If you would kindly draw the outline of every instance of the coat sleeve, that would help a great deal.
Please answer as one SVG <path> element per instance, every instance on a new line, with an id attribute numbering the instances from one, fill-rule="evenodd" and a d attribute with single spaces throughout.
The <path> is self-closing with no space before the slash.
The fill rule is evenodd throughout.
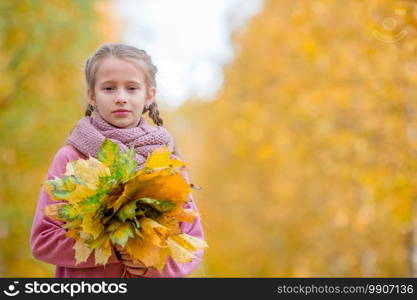
<path id="1" fill-rule="evenodd" d="M 182 264 L 178 263 L 170 257 L 168 259 L 164 269 L 160 272 L 155 268 L 151 267 L 144 275 L 132 276 L 133 277 L 163 278 L 180 277 L 185 277 L 193 272 L 201 262 L 203 257 L 204 251 L 203 249 L 200 249 L 194 253 L 196 257 L 190 262 L 184 263 Z M 196 217 L 193 223 L 184 222 L 180 222 L 180 227 L 182 232 L 193 236 L 200 239 L 204 240 L 204 234 L 201 222 L 201 217 Z M 198 212 L 199 211 L 194 201 L 191 192 L 188 197 L 188 201 L 184 204 L 184 208 L 192 209 Z M 187 183 L 190 183 L 187 171 L 183 171 L 183 176 Z"/>
<path id="2" fill-rule="evenodd" d="M 56 201 L 52 200 L 42 187 L 38 200 L 31 231 L 30 242 L 32 254 L 36 259 L 58 266 L 73 268 L 89 268 L 96 267 L 94 257 L 94 251 L 85 263 L 76 264 L 75 257 L 75 251 L 73 248 L 75 240 L 66 236 L 66 230 L 61 227 L 64 222 L 55 221 L 43 214 L 44 207 L 50 204 L 57 203 Z M 53 160 L 47 175 L 47 180 L 53 179 L 55 176 L 60 177 L 65 173 L 66 165 L 71 160 L 66 150 L 62 147 L 56 154 Z M 109 259 L 108 264 L 113 263 L 121 263 L 112 247 L 112 255 Z"/>

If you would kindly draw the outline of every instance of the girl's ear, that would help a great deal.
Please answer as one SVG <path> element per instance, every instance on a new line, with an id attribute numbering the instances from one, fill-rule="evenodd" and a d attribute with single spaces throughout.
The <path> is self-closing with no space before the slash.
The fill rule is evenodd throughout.
<path id="1" fill-rule="evenodd" d="M 145 104 L 148 105 L 152 104 L 155 101 L 156 89 L 155 87 L 149 87 L 147 93 L 147 97 L 145 101 Z"/>
<path id="2" fill-rule="evenodd" d="M 94 93 L 95 92 L 90 89 L 88 89 L 87 94 L 88 99 L 90 104 L 94 106 L 96 105 L 96 101 Z"/>

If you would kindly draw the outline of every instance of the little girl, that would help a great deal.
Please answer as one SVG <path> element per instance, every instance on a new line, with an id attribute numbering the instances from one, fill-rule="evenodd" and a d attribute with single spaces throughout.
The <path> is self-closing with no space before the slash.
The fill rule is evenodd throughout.
<path id="1" fill-rule="evenodd" d="M 174 139 L 164 127 L 155 102 L 156 85 L 155 76 L 157 69 L 146 52 L 129 45 L 109 43 L 102 45 L 85 63 L 85 77 L 87 85 L 88 103 L 84 118 L 80 119 L 66 140 L 66 144 L 57 151 L 48 172 L 47 180 L 63 176 L 67 163 L 81 158 L 86 159 L 90 156 L 97 158 L 97 153 L 102 142 L 107 138 L 117 143 L 122 151 L 127 151 L 130 146 L 134 146 L 138 168 L 142 167 L 148 155 L 154 150 L 164 145 L 168 145 L 173 157 L 179 157 L 174 144 Z M 76 265 L 75 260 L 74 240 L 66 236 L 66 231 L 61 227 L 62 223 L 53 220 L 43 214 L 44 206 L 54 203 L 42 187 L 39 197 L 31 233 L 31 247 L 33 256 L 42 261 L 56 265 L 55 277 L 121 277 L 126 267 L 128 277 L 185 277 L 197 267 L 203 257 L 203 249 L 196 253 L 197 258 L 187 263 L 179 264 L 170 257 L 161 273 L 155 267 L 147 268 L 142 264 L 134 264 L 128 254 L 119 247 L 112 249 L 112 255 L 105 266 L 95 264 L 94 255 L 90 255 L 87 261 Z M 192 223 L 180 222 L 182 232 L 204 240 L 204 235 L 199 216 Z M 188 200 L 184 207 L 198 211 L 190 193 Z M 157 127 L 149 125 L 143 116 L 146 111 Z M 182 175 L 189 184 L 189 180 L 186 170 Z"/>

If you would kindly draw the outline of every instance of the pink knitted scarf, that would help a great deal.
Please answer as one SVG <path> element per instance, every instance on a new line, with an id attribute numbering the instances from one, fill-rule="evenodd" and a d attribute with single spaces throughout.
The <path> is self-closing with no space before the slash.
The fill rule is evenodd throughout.
<path id="1" fill-rule="evenodd" d="M 155 127 L 148 124 L 144 117 L 141 117 L 138 126 L 131 128 L 120 128 L 116 127 L 104 120 L 98 111 L 94 111 L 91 117 L 85 117 L 79 120 L 76 126 L 67 138 L 65 143 L 74 147 L 80 152 L 86 156 L 92 156 L 96 158 L 100 146 L 106 137 L 112 141 L 118 144 L 121 151 L 127 151 L 133 145 L 136 153 L 136 160 L 138 163 L 138 169 L 142 167 L 148 155 L 156 149 L 166 144 L 171 152 L 174 150 L 174 141 L 172 136 L 164 127 L 160 126 Z"/>

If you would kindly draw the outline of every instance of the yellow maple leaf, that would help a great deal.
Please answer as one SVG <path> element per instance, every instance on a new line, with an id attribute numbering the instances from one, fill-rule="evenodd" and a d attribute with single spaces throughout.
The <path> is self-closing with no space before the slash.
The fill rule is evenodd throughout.
<path id="1" fill-rule="evenodd" d="M 77 239 L 79 238 L 79 229 L 71 228 L 66 232 L 66 236 L 70 238 Z"/>
<path id="2" fill-rule="evenodd" d="M 180 234 L 181 232 L 180 223 L 178 222 L 186 222 L 191 223 L 193 222 L 195 218 L 199 216 L 199 213 L 191 209 L 185 209 L 184 210 L 182 206 L 177 206 L 176 208 L 171 211 L 164 214 L 158 218 L 158 222 L 169 229 L 172 235 Z"/>
<path id="3" fill-rule="evenodd" d="M 66 171 L 63 175 L 69 176 L 74 175 L 81 179 L 84 184 L 91 190 L 96 190 L 99 183 L 99 177 L 110 176 L 110 169 L 98 160 L 90 156 L 88 160 L 81 159 L 71 162 L 66 165 Z"/>
<path id="4" fill-rule="evenodd" d="M 62 203 L 52 204 L 45 207 L 44 206 L 43 213 L 52 219 L 58 221 L 65 221 L 65 219 L 61 218 L 58 213 L 60 208 L 61 208 L 67 205 L 68 204 L 64 202 Z"/>
<path id="5" fill-rule="evenodd" d="M 81 225 L 82 229 L 85 234 L 89 234 L 93 236 L 95 238 L 99 237 L 102 232 L 103 232 L 104 228 L 103 224 L 102 224 L 100 219 L 96 218 L 95 219 L 95 214 L 96 213 L 93 212 L 89 213 L 84 213 Z"/>
<path id="6" fill-rule="evenodd" d="M 102 264 L 102 265 L 106 264 L 109 258 L 112 254 L 112 246 L 109 238 L 106 236 L 103 241 L 103 242 L 100 247 L 96 247 L 94 251 L 95 251 L 95 263 L 98 264 Z"/>
<path id="7" fill-rule="evenodd" d="M 168 212 L 168 215 L 172 215 L 178 222 L 184 222 L 193 223 L 195 218 L 199 217 L 199 213 L 191 209 L 184 209 L 181 211 L 176 211 L 170 214 Z"/>
<path id="8" fill-rule="evenodd" d="M 125 248 L 126 250 L 132 258 L 133 261 L 139 261 L 147 267 L 157 267 L 158 270 L 161 271 L 165 265 L 167 258 L 169 254 L 167 247 L 160 247 L 156 246 L 148 241 L 138 238 L 131 238 L 127 243 Z"/>
<path id="9" fill-rule="evenodd" d="M 170 254 L 172 257 L 174 259 L 179 263 L 191 262 L 192 258 L 198 258 L 188 250 L 185 248 L 171 237 L 170 236 L 167 240 L 168 247 L 169 245 Z"/>
<path id="10" fill-rule="evenodd" d="M 89 257 L 93 250 L 94 249 L 90 249 L 83 239 L 79 239 L 75 241 L 74 250 L 75 250 L 75 254 L 76 264 L 87 261 L 88 257 Z"/>
<path id="11" fill-rule="evenodd" d="M 163 247 L 167 245 L 166 244 L 165 240 L 169 232 L 168 233 L 168 228 L 149 218 L 144 217 L 140 219 L 141 231 L 145 239 L 146 240 L 152 244 L 159 247 Z"/>
<path id="12" fill-rule="evenodd" d="M 171 237 L 173 240 L 186 249 L 190 251 L 195 251 L 199 249 L 203 249 L 208 247 L 208 244 L 203 240 L 187 234 L 182 233 L 184 234 L 179 234 Z"/>
<path id="13" fill-rule="evenodd" d="M 93 196 L 95 193 L 96 195 L 96 190 L 84 185 L 78 185 L 75 190 L 70 193 L 67 199 L 68 202 L 74 205 L 76 205 L 81 202 L 87 198 Z"/>
<path id="14" fill-rule="evenodd" d="M 155 150 L 148 156 L 146 161 L 144 165 L 144 168 L 148 168 L 153 169 L 167 167 L 169 166 L 176 167 L 186 166 L 188 164 L 178 159 L 170 159 L 171 153 L 166 145 L 161 147 Z"/>
<path id="15" fill-rule="evenodd" d="M 82 220 L 81 218 L 77 218 L 77 219 L 68 222 L 68 221 L 62 225 L 63 228 L 68 229 L 78 229 L 80 232 L 81 228 Z"/>
<path id="16" fill-rule="evenodd" d="M 110 238 L 116 245 L 116 243 L 124 247 L 126 243 L 130 237 L 133 237 L 133 233 L 130 224 L 126 223 L 121 223 L 117 228 L 110 233 Z"/>
<path id="17" fill-rule="evenodd" d="M 177 206 L 181 205 L 186 202 L 188 194 L 191 190 L 189 186 L 182 176 L 181 174 L 176 174 L 170 175 L 168 170 L 163 170 L 149 174 L 138 174 L 125 184 L 123 192 L 118 199 L 111 204 L 109 203 L 115 212 L 124 204 L 132 200 L 146 197 L 161 200 L 169 199 L 171 202 L 179 204 Z"/>

